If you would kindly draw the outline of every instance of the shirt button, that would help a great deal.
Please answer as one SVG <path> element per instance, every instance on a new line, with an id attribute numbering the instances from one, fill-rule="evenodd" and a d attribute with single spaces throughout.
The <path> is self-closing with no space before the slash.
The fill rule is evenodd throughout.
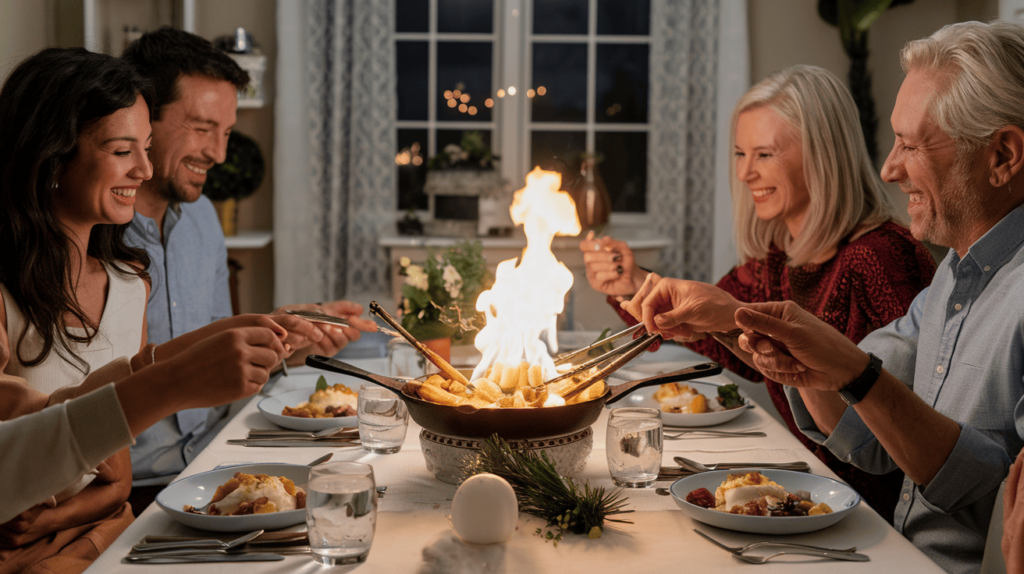
<path id="1" fill-rule="evenodd" d="M 991 267 L 986 265 L 983 269 L 986 272 L 990 271 Z"/>
<path id="2" fill-rule="evenodd" d="M 954 308 L 958 311 L 962 309 L 962 305 L 960 304 L 955 304 Z"/>
<path id="3" fill-rule="evenodd" d="M 936 369 L 937 373 L 941 374 L 945 371 L 944 370 L 943 366 L 939 365 Z"/>
<path id="4" fill-rule="evenodd" d="M 176 302 L 172 302 L 172 307 L 176 307 Z"/>
<path id="5" fill-rule="evenodd" d="M 909 501 L 910 499 L 910 495 L 908 494 L 903 494 L 903 500 L 905 501 Z"/>

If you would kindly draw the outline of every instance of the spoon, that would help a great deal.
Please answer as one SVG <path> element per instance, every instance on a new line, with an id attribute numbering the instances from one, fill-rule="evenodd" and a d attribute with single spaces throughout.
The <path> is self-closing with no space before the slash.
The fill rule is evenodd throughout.
<path id="1" fill-rule="evenodd" d="M 141 543 L 134 546 L 133 549 L 139 552 L 144 552 L 182 548 L 212 548 L 222 550 L 228 550 L 245 544 L 263 534 L 264 530 L 260 529 L 252 532 L 235 539 L 228 542 L 224 542 L 214 539 L 186 541 L 155 543 Z"/>
<path id="2" fill-rule="evenodd" d="M 184 510 L 188 513 L 206 515 L 209 508 L 213 502 L 211 501 L 205 505 L 198 507 L 186 506 Z M 317 458 L 306 465 L 309 467 L 313 467 L 328 461 L 333 457 L 333 453 L 329 453 Z"/>

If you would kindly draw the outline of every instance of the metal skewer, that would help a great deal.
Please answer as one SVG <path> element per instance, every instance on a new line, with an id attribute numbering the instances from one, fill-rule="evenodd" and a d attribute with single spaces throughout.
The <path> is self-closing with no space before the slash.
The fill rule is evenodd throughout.
<path id="1" fill-rule="evenodd" d="M 587 353 L 593 349 L 615 341 L 621 338 L 632 334 L 643 328 L 643 323 L 638 324 L 600 340 L 584 348 L 558 355 L 553 362 L 556 366 L 566 363 L 579 356 Z"/>
<path id="2" fill-rule="evenodd" d="M 372 301 L 369 306 L 371 312 L 380 318 L 393 328 L 415 348 L 419 352 L 438 367 L 449 378 L 459 382 L 466 386 L 469 386 L 469 381 L 465 376 L 444 359 L 428 348 L 415 338 L 375 301 Z"/>
<path id="3" fill-rule="evenodd" d="M 332 324 L 347 327 L 352 326 L 346 319 L 320 313 L 297 310 L 286 310 L 286 313 L 303 318 L 311 322 Z M 389 336 L 399 338 L 404 337 L 401 333 L 385 328 L 378 326 L 378 331 Z"/>
<path id="4" fill-rule="evenodd" d="M 652 344 L 657 341 L 661 340 L 661 334 L 648 334 L 638 339 L 636 339 L 641 342 L 628 351 L 620 356 L 586 380 L 562 396 L 566 401 L 576 396 L 590 386 L 614 372 L 637 356 L 643 352 Z"/>
<path id="5" fill-rule="evenodd" d="M 602 363 L 609 359 L 630 351 L 645 340 L 641 337 L 590 360 L 575 366 L 570 370 L 544 383 L 546 386 L 572 377 L 594 366 Z"/>

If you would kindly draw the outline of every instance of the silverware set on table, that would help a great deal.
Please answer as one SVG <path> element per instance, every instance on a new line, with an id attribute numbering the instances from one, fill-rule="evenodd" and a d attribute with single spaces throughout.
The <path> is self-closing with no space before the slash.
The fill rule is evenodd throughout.
<path id="1" fill-rule="evenodd" d="M 736 558 L 745 562 L 756 564 L 763 564 L 779 556 L 796 554 L 828 559 L 860 562 L 869 561 L 869 557 L 863 554 L 856 553 L 856 547 L 845 549 L 835 549 L 802 544 L 778 541 L 764 541 L 751 543 L 740 547 L 727 546 L 698 529 L 694 528 L 694 532 L 719 547 L 729 552 Z M 755 555 L 746 553 L 754 550 L 762 550 L 768 553 Z"/>
<path id="2" fill-rule="evenodd" d="M 307 532 L 266 532 L 259 530 L 231 540 L 231 535 L 215 535 L 199 537 L 179 536 L 148 536 L 132 547 L 132 551 L 123 559 L 128 563 L 168 563 L 259 561 L 282 561 L 286 555 L 311 554 Z"/>
<path id="3" fill-rule="evenodd" d="M 660 468 L 657 481 L 671 481 L 697 474 L 714 470 L 729 470 L 762 469 L 785 470 L 800 472 L 810 472 L 810 465 L 805 461 L 782 462 L 730 462 L 705 465 L 687 458 L 678 456 L 673 459 L 680 466 L 674 467 L 664 466 Z"/>
<path id="4" fill-rule="evenodd" d="M 251 429 L 245 439 L 231 439 L 227 441 L 228 444 L 255 447 L 361 447 L 359 439 L 358 429 L 350 427 L 328 429 L 321 431 L 300 431 L 277 429 Z"/>
<path id="5" fill-rule="evenodd" d="M 765 437 L 766 433 L 759 431 L 729 431 L 710 429 L 699 427 L 676 427 L 664 426 L 664 438 L 667 440 L 675 440 L 691 438 L 698 439 L 704 439 L 712 437 L 724 438 L 745 437 Z"/>

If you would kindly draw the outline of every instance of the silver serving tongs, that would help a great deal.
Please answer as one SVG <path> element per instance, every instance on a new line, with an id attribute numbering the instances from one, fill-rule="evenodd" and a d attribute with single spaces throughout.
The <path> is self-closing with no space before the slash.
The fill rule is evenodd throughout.
<path id="1" fill-rule="evenodd" d="M 624 330 L 597 341 L 586 347 L 573 351 L 558 355 L 553 361 L 556 366 L 566 363 L 579 356 L 584 355 L 595 349 L 615 341 L 626 336 L 631 335 L 644 327 L 641 322 Z"/>
<path id="2" fill-rule="evenodd" d="M 632 342 L 617 349 L 621 354 L 610 363 L 573 388 L 562 396 L 563 399 L 568 400 L 578 395 L 583 391 L 600 380 L 602 380 L 642 353 L 652 344 L 663 339 L 660 334 L 648 334 Z M 620 350 L 629 347 L 627 351 Z"/>
<path id="3" fill-rule="evenodd" d="M 573 366 L 572 369 L 550 380 L 545 382 L 545 384 L 551 384 L 568 379 L 592 367 L 603 363 L 608 360 L 631 351 L 644 343 L 646 337 L 641 337 L 631 341 L 628 343 L 587 361 Z M 604 340 L 605 342 L 613 340 L 624 333 L 624 332 Z"/>
<path id="4" fill-rule="evenodd" d="M 349 322 L 345 319 L 321 313 L 301 310 L 294 310 L 288 309 L 285 313 L 300 317 L 314 323 L 324 323 L 337 325 L 347 327 L 351 326 Z M 392 337 L 402 337 L 401 333 L 379 326 L 378 324 L 378 331 Z"/>

